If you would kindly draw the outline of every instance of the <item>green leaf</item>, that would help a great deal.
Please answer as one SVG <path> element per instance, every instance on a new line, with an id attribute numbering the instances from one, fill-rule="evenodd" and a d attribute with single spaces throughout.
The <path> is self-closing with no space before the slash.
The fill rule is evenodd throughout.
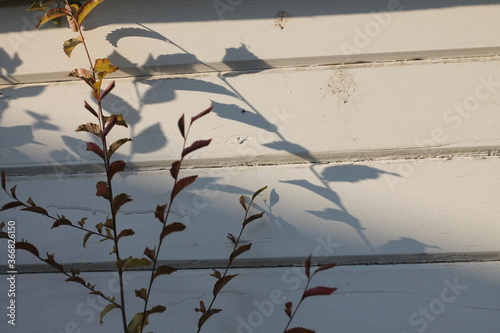
<path id="1" fill-rule="evenodd" d="M 180 232 L 186 229 L 186 226 L 183 224 L 179 222 L 174 222 L 164 227 L 164 228 L 161 234 L 161 238 L 160 239 L 162 240 L 168 235 L 174 232 Z"/>
<path id="2" fill-rule="evenodd" d="M 161 275 L 169 275 L 176 271 L 177 271 L 177 269 L 173 267 L 165 265 L 162 265 L 157 268 L 153 276 L 153 281 L 157 277 Z"/>
<path id="3" fill-rule="evenodd" d="M 195 181 L 198 176 L 196 175 L 192 176 L 191 176 L 180 179 L 175 185 L 173 191 L 172 189 L 171 198 L 172 200 L 176 197 L 178 193 L 182 191 L 183 189 L 191 184 Z"/>
<path id="4" fill-rule="evenodd" d="M 131 229 L 125 229 L 121 231 L 118 235 L 116 239 L 117 239 L 117 242 L 120 238 L 125 237 L 126 237 L 134 235 L 136 233 Z"/>
<path id="5" fill-rule="evenodd" d="M 261 188 L 255 192 L 252 196 L 252 200 L 253 202 L 255 198 L 266 189 L 267 189 L 268 186 L 265 186 Z"/>
<path id="6" fill-rule="evenodd" d="M 119 211 L 122 206 L 128 202 L 132 201 L 132 199 L 130 199 L 131 196 L 125 193 L 122 193 L 114 197 L 112 204 L 112 207 L 115 214 Z"/>
<path id="7" fill-rule="evenodd" d="M 112 158 L 111 157 L 117 149 L 121 147 L 124 144 L 129 141 L 133 141 L 129 138 L 123 138 L 116 141 L 111 144 L 108 150 L 108 158 Z"/>
<path id="8" fill-rule="evenodd" d="M 96 6 L 104 1 L 105 0 L 90 0 L 83 4 L 80 8 L 76 16 L 78 24 L 81 24 L 86 17 Z"/>
<path id="9" fill-rule="evenodd" d="M 223 277 L 216 282 L 214 286 L 213 293 L 214 297 L 218 295 L 218 294 L 226 284 L 230 281 L 235 277 L 239 275 L 240 274 L 237 274 L 233 275 L 227 275 Z"/>
<path id="10" fill-rule="evenodd" d="M 146 300 L 147 296 L 147 290 L 144 288 L 139 289 L 141 290 L 135 290 L 135 293 L 136 297 L 141 298 L 141 299 Z"/>
<path id="11" fill-rule="evenodd" d="M 83 239 L 83 246 L 85 249 L 86 245 L 86 244 L 88 240 L 90 237 L 91 235 L 92 237 L 92 232 L 88 232 L 88 234 L 87 232 Z"/>
<path id="12" fill-rule="evenodd" d="M 122 269 L 122 271 L 124 271 L 131 268 L 138 267 L 148 266 L 151 265 L 151 261 L 145 258 L 134 258 L 130 256 L 129 258 L 125 259 L 120 259 L 117 263 L 117 267 Z"/>
<path id="13" fill-rule="evenodd" d="M 251 222 L 258 219 L 262 218 L 265 212 L 263 212 L 251 216 L 246 219 L 245 220 L 243 223 L 243 227 L 244 227 Z"/>
<path id="14" fill-rule="evenodd" d="M 43 15 L 38 24 L 36 27 L 38 29 L 39 27 L 47 22 L 59 17 L 65 16 L 69 14 L 69 13 L 66 9 L 62 8 L 54 8 L 49 10 Z"/>
<path id="15" fill-rule="evenodd" d="M 231 254 L 229 259 L 230 263 L 232 263 L 236 257 L 237 257 L 243 253 L 248 251 L 251 249 L 252 243 L 248 243 L 250 244 L 243 245 L 239 247 L 234 251 Z"/>
<path id="16" fill-rule="evenodd" d="M 119 306 L 115 304 L 108 304 L 100 314 L 100 322 L 101 326 L 103 323 L 103 319 L 105 315 L 109 312 L 114 309 L 119 308 Z"/>
<path id="17" fill-rule="evenodd" d="M 71 57 L 72 52 L 76 46 L 82 43 L 81 37 L 79 35 L 78 37 L 69 39 L 70 40 L 66 40 L 63 45 L 63 50 L 68 57 L 68 58 Z"/>
<path id="18" fill-rule="evenodd" d="M 11 202 L 4 204 L 0 210 L 0 211 L 4 211 L 10 209 L 20 206 L 24 206 L 22 205 L 24 204 L 18 201 L 15 201 Z"/>

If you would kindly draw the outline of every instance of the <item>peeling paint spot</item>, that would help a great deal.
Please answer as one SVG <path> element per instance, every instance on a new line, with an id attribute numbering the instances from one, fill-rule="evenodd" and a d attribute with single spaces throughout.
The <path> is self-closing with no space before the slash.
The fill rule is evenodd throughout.
<path id="1" fill-rule="evenodd" d="M 275 21 L 274 19 L 275 25 L 275 27 L 280 28 L 282 31 L 285 27 L 285 23 L 288 22 L 289 18 L 292 16 L 289 12 L 285 11 L 278 11 L 275 15 Z"/>
<path id="2" fill-rule="evenodd" d="M 327 84 L 326 93 L 337 95 L 339 103 L 347 104 L 351 95 L 356 89 L 356 84 L 353 77 L 351 73 L 344 69 L 338 69 L 340 70 L 335 70 L 335 72 L 329 79 Z"/>

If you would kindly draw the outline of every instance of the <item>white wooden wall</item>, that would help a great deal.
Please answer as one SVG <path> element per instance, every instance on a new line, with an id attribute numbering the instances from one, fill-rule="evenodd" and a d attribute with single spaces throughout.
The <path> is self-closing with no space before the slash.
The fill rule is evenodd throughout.
<path id="1" fill-rule="evenodd" d="M 140 256 L 145 246 L 152 246 L 158 232 L 153 209 L 167 200 L 172 183 L 168 168 L 181 152 L 176 120 L 185 112 L 190 117 L 212 104 L 215 112 L 196 123 L 191 139 L 214 138 L 210 146 L 191 155 L 183 175 L 199 174 L 199 180 L 181 194 L 173 210 L 175 219 L 189 225 L 186 231 L 167 240 L 162 259 L 183 269 L 157 283 L 154 303 L 167 305 L 166 313 L 151 317 L 150 332 L 195 332 L 197 316 L 194 310 L 200 299 L 209 300 L 212 288 L 211 268 L 221 267 L 232 249 L 226 234 L 238 232 L 242 217 L 239 195 L 249 195 L 266 184 L 270 187 L 257 201 L 258 209 L 266 211 L 264 218 L 250 226 L 243 238 L 254 246 L 235 263 L 240 275 L 227 286 L 216 305 L 225 310 L 208 321 L 204 332 L 282 332 L 286 321 L 282 309 L 285 301 L 298 301 L 304 282 L 299 265 L 311 253 L 319 263 L 338 262 L 339 266 L 318 276 L 315 283 L 339 288 L 332 296 L 307 300 L 294 323 L 322 332 L 498 332 L 500 321 L 500 204 L 500 35 L 500 1 L 390 0 L 377 1 L 151 0 L 146 2 L 108 0 L 97 7 L 85 23 L 92 58 L 107 57 L 121 69 L 115 76 L 117 86 L 106 107 L 111 113 L 123 113 L 131 127 L 115 132 L 116 138 L 130 136 L 135 139 L 116 155 L 128 161 L 128 171 L 117 178 L 115 187 L 132 195 L 134 201 L 124 207 L 119 217 L 122 228 L 135 228 L 138 235 L 122 240 L 124 255 Z M 96 181 L 103 179 L 97 160 L 85 150 L 86 135 L 73 132 L 77 125 L 91 121 L 82 99 L 92 100 L 85 85 L 64 76 L 86 62 L 81 48 L 69 60 L 62 51 L 62 41 L 73 37 L 71 30 L 51 27 L 33 30 L 38 15 L 25 11 L 30 1 L 1 1 L 0 12 L 0 167 L 7 171 L 9 185 L 18 184 L 17 195 L 75 220 L 85 217 L 95 224 L 107 217 L 105 201 L 94 196 Z M 21 250 L 17 253 L 17 326 L 7 325 L 7 275 L 0 275 L 0 332 L 119 332 L 118 312 L 110 312 L 101 328 L 98 315 L 104 304 Z M 109 270 L 114 266 L 109 245 L 91 237 L 86 250 L 80 247 L 83 235 L 62 227 L 50 231 L 51 222 L 30 214 L 11 210 L 0 213 L 0 221 L 16 221 L 16 237 L 31 241 L 43 252 L 53 253 L 64 266 L 81 268 L 83 276 L 116 295 L 116 277 Z M 142 308 L 132 290 L 146 286 L 147 273 L 137 270 L 126 274 L 130 317 Z M 2 241 L 1 273 L 7 272 L 7 241 Z M 9 200 L 1 194 L 1 205 Z"/>

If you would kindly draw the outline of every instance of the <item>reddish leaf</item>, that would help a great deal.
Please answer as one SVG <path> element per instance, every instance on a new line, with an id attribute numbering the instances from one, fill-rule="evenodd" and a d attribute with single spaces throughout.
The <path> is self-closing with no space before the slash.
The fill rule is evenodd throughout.
<path id="1" fill-rule="evenodd" d="M 49 215 L 47 211 L 43 208 L 38 206 L 34 206 L 30 207 L 26 207 L 20 210 L 27 211 L 28 211 L 43 215 L 47 216 Z"/>
<path id="2" fill-rule="evenodd" d="M 64 270 L 63 266 L 58 263 L 54 260 L 54 254 L 51 255 L 47 253 L 47 259 L 42 259 L 42 261 L 46 262 L 46 263 L 55 268 L 59 271 L 62 272 L 64 272 Z"/>
<path id="3" fill-rule="evenodd" d="M 37 257 L 39 258 L 40 256 L 37 248 L 32 244 L 26 241 L 23 240 L 19 242 L 16 242 L 15 247 L 16 249 L 20 249 L 25 250 L 31 253 Z"/>
<path id="4" fill-rule="evenodd" d="M 304 263 L 305 273 L 308 279 L 309 277 L 310 279 L 310 270 L 312 258 L 311 254 L 305 261 Z"/>
<path id="5" fill-rule="evenodd" d="M 121 147 L 124 144 L 129 141 L 133 141 L 129 138 L 123 138 L 116 141 L 111 144 L 108 150 L 108 158 L 112 158 L 111 157 L 117 149 Z"/>
<path id="6" fill-rule="evenodd" d="M 326 296 L 331 295 L 335 290 L 336 292 L 337 288 L 332 288 L 320 286 L 306 290 L 304 293 L 302 297 L 302 299 L 304 299 L 311 296 Z"/>
<path id="7" fill-rule="evenodd" d="M 156 248 L 152 249 L 146 248 L 144 251 L 144 255 L 145 255 L 150 259 L 153 261 L 155 260 L 156 254 Z"/>
<path id="8" fill-rule="evenodd" d="M 172 200 L 176 197 L 178 193 L 191 184 L 195 181 L 198 176 L 196 175 L 192 176 L 191 176 L 180 179 L 175 185 L 173 190 L 171 194 L 171 200 Z"/>
<path id="9" fill-rule="evenodd" d="M 301 327 L 294 327 L 296 328 L 292 328 L 285 331 L 284 333 L 317 333 L 313 330 L 311 330 Z"/>
<path id="10" fill-rule="evenodd" d="M 36 205 L 31 197 L 29 197 L 27 201 L 27 203 L 31 205 L 32 207 L 36 207 Z"/>
<path id="11" fill-rule="evenodd" d="M 193 122 L 209 113 L 213 108 L 213 106 L 210 106 L 209 108 L 201 112 L 197 115 L 191 118 L 191 124 L 193 124 Z"/>
<path id="12" fill-rule="evenodd" d="M 210 139 L 208 140 L 200 140 L 196 141 L 190 146 L 184 149 L 181 156 L 183 158 L 190 153 L 204 147 L 208 146 L 212 140 Z"/>
<path id="13" fill-rule="evenodd" d="M 166 204 L 162 205 L 158 205 L 155 212 L 155 217 L 161 221 L 159 222 L 165 223 L 165 212 L 168 205 Z"/>
<path id="14" fill-rule="evenodd" d="M 157 278 L 158 276 L 163 275 L 167 275 L 171 274 L 176 271 L 177 271 L 177 269 L 173 267 L 165 265 L 162 265 L 157 268 L 153 276 L 153 280 Z"/>
<path id="15" fill-rule="evenodd" d="M 86 145 L 86 149 L 87 151 L 91 151 L 98 155 L 100 157 L 104 159 L 104 153 L 100 147 L 96 144 L 92 142 L 87 142 Z"/>
<path id="16" fill-rule="evenodd" d="M 51 229 L 54 228 L 56 228 L 62 225 L 72 225 L 72 223 L 67 219 L 63 217 L 60 218 L 54 222 Z"/>
<path id="17" fill-rule="evenodd" d="M 226 284 L 230 281 L 235 277 L 239 275 L 240 274 L 237 274 L 233 275 L 227 275 L 223 277 L 216 282 L 214 286 L 213 293 L 214 297 L 218 295 L 218 294 Z"/>
<path id="18" fill-rule="evenodd" d="M 243 227 L 244 227 L 251 222 L 258 219 L 262 218 L 262 217 L 264 214 L 264 212 L 260 213 L 259 213 L 251 216 L 246 219 L 245 220 L 243 223 Z"/>
<path id="19" fill-rule="evenodd" d="M 79 283 L 85 286 L 86 284 L 84 280 L 80 277 L 76 276 L 73 276 L 68 278 L 64 281 L 70 282 L 74 282 Z"/>
<path id="20" fill-rule="evenodd" d="M 315 274 L 321 271 L 327 270 L 336 266 L 338 264 L 334 263 L 328 263 L 330 264 L 326 264 L 321 266 L 317 269 L 316 270 L 313 274 Z"/>
<path id="21" fill-rule="evenodd" d="M 15 197 L 13 198 L 17 199 L 16 193 L 17 185 L 14 185 L 10 190 L 12 197 Z"/>
<path id="22" fill-rule="evenodd" d="M 115 86 L 115 81 L 112 81 L 105 89 L 101 94 L 100 99 L 101 100 L 105 98 L 107 94 L 113 90 Z"/>
<path id="23" fill-rule="evenodd" d="M 14 208 L 19 206 L 23 206 L 23 203 L 22 203 L 18 201 L 14 201 L 3 205 L 0 211 L 2 211 Z"/>
<path id="24" fill-rule="evenodd" d="M 6 177 L 5 172 L 6 171 L 2 170 L 1 175 L 1 185 L 2 189 L 6 191 Z"/>
<path id="25" fill-rule="evenodd" d="M 255 198 L 262 192 L 267 189 L 268 186 L 265 186 L 261 188 L 255 192 L 252 196 L 252 200 L 253 202 Z"/>
<path id="26" fill-rule="evenodd" d="M 240 203 L 246 212 L 247 208 L 245 200 L 245 196 L 243 195 L 241 195 L 239 199 L 239 200 Z"/>
<path id="27" fill-rule="evenodd" d="M 185 128 L 184 113 L 180 118 L 178 122 L 178 127 L 181 133 L 181 134 L 185 140 Z"/>
<path id="28" fill-rule="evenodd" d="M 117 124 L 118 120 L 116 116 L 111 116 L 111 117 L 107 123 L 106 124 L 102 134 L 104 138 L 105 137 L 106 137 L 114 126 Z"/>
<path id="29" fill-rule="evenodd" d="M 96 184 L 97 193 L 96 191 L 96 196 L 100 196 L 104 198 L 109 200 L 110 199 L 109 192 L 109 188 L 106 182 L 100 181 Z"/>
<path id="30" fill-rule="evenodd" d="M 85 100 L 85 104 L 84 107 L 92 114 L 97 118 L 98 118 L 98 114 L 97 113 L 90 104 L 88 104 Z"/>
<path id="31" fill-rule="evenodd" d="M 206 312 L 206 308 L 204 303 L 201 299 L 200 301 L 200 308 L 195 308 L 195 312 L 200 312 L 204 313 Z"/>
<path id="32" fill-rule="evenodd" d="M 232 263 L 234 259 L 243 253 L 248 251 L 251 249 L 252 243 L 248 243 L 250 244 L 243 245 L 239 247 L 230 255 L 229 262 Z"/>
<path id="33" fill-rule="evenodd" d="M 293 303 L 291 302 L 286 302 L 285 304 L 285 308 L 284 310 L 288 317 L 291 318 L 292 312 Z"/>
<path id="34" fill-rule="evenodd" d="M 168 235 L 174 232 L 180 232 L 184 230 L 185 230 L 186 226 L 183 224 L 179 222 L 174 222 L 164 227 L 163 231 L 162 232 L 161 237 L 160 239 L 162 240 Z"/>
<path id="35" fill-rule="evenodd" d="M 125 162 L 121 160 L 118 160 L 113 162 L 109 165 L 109 169 L 108 170 L 110 179 L 112 179 L 114 175 L 118 172 L 123 172 L 125 169 L 126 164 Z"/>
<path id="36" fill-rule="evenodd" d="M 122 193 L 114 197 L 112 205 L 113 210 L 115 214 L 117 213 L 122 206 L 128 202 L 132 201 L 132 199 L 130 199 L 130 195 L 129 195 L 125 193 Z"/>
<path id="37" fill-rule="evenodd" d="M 178 160 L 178 161 L 173 162 L 170 170 L 171 176 L 175 179 L 177 179 L 181 165 L 182 162 Z"/>

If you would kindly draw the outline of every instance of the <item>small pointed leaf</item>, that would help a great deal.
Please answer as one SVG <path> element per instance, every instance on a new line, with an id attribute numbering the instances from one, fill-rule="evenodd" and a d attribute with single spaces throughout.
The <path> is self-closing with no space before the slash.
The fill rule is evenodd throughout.
<path id="1" fill-rule="evenodd" d="M 174 232 L 180 232 L 186 229 L 186 226 L 183 224 L 179 222 L 174 222 L 170 224 L 165 226 L 161 234 L 161 238 L 162 240 L 168 235 Z"/>
<path id="2" fill-rule="evenodd" d="M 56 228 L 62 225 L 73 225 L 69 220 L 63 217 L 60 218 L 54 222 L 51 229 Z"/>
<path id="3" fill-rule="evenodd" d="M 247 210 L 247 208 L 245 200 L 245 196 L 243 195 L 241 195 L 239 199 L 239 201 L 245 211 Z"/>
<path id="4" fill-rule="evenodd" d="M 86 244 L 88 240 L 90 237 L 91 235 L 92 237 L 92 232 L 87 232 L 83 239 L 83 246 L 85 249 L 86 245 Z"/>
<path id="5" fill-rule="evenodd" d="M 325 264 L 316 269 L 316 271 L 312 274 L 315 274 L 321 271 L 327 270 L 332 268 L 336 266 L 338 264 L 334 263 L 328 263 L 330 264 Z"/>
<path id="6" fill-rule="evenodd" d="M 28 211 L 43 215 L 47 216 L 49 215 L 47 211 L 43 208 L 38 206 L 34 206 L 30 207 L 26 207 L 20 210 L 27 211 Z"/>
<path id="7" fill-rule="evenodd" d="M 82 131 L 90 133 L 100 138 L 101 138 L 101 132 L 99 126 L 99 125 L 92 123 L 89 123 L 85 124 L 79 125 L 75 131 L 78 132 Z"/>
<path id="8" fill-rule="evenodd" d="M 158 205 L 155 212 L 155 216 L 160 222 L 165 223 L 165 213 L 167 206 L 167 204 L 163 204 L 165 205 Z"/>
<path id="9" fill-rule="evenodd" d="M 83 4 L 79 9 L 76 16 L 78 24 L 81 24 L 86 17 L 96 6 L 104 1 L 105 0 L 90 0 Z"/>
<path id="10" fill-rule="evenodd" d="M 85 103 L 84 107 L 92 114 L 97 118 L 98 118 L 98 114 L 97 113 L 92 106 L 85 101 Z"/>
<path id="11" fill-rule="evenodd" d="M 214 286 L 213 293 L 214 297 L 218 295 L 218 294 L 226 284 L 230 281 L 235 277 L 239 275 L 240 274 L 237 274 L 233 275 L 227 275 L 223 277 L 216 282 Z"/>
<path id="12" fill-rule="evenodd" d="M 168 275 L 178 270 L 176 268 L 166 265 L 162 265 L 157 268 L 153 276 L 153 280 L 157 278 L 158 276 L 163 275 Z"/>
<path id="13" fill-rule="evenodd" d="M 144 288 L 139 289 L 141 290 L 135 290 L 135 293 L 136 297 L 141 298 L 141 299 L 146 300 L 147 296 L 147 290 Z"/>
<path id="14" fill-rule="evenodd" d="M 176 160 L 178 161 L 173 162 L 170 170 L 171 176 L 174 178 L 172 179 L 177 179 L 181 165 L 181 161 L 180 160 Z"/>
<path id="15" fill-rule="evenodd" d="M 4 191 L 6 191 L 6 177 L 5 172 L 6 171 L 2 170 L 1 175 L 1 186 Z"/>
<path id="16" fill-rule="evenodd" d="M 15 201 L 11 202 L 4 204 L 0 210 L 1 211 L 2 211 L 14 208 L 19 206 L 23 206 L 23 203 L 22 203 L 18 201 Z"/>
<path id="17" fill-rule="evenodd" d="M 54 8 L 49 10 L 43 15 L 38 24 L 36 27 L 38 29 L 39 27 L 47 22 L 52 20 L 69 14 L 69 13 L 66 9 L 62 8 Z"/>
<path id="18" fill-rule="evenodd" d="M 113 162 L 109 165 L 109 169 L 108 170 L 110 179 L 112 179 L 114 175 L 118 172 L 122 172 L 125 170 L 126 164 L 125 162 L 121 160 L 118 160 Z"/>
<path id="19" fill-rule="evenodd" d="M 265 186 L 261 188 L 255 192 L 252 196 L 252 200 L 253 202 L 255 198 L 261 193 L 265 190 L 266 190 L 268 186 Z"/>
<path id="20" fill-rule="evenodd" d="M 102 93 L 100 97 L 101 100 L 105 98 L 107 94 L 113 90 L 115 86 L 115 81 L 112 81 L 105 89 Z"/>
<path id="21" fill-rule="evenodd" d="M 200 118 L 204 116 L 210 112 L 213 108 L 213 106 L 210 106 L 209 108 L 201 112 L 197 115 L 191 118 L 191 124 L 195 123 L 193 122 Z"/>
<path id="22" fill-rule="evenodd" d="M 320 286 L 306 290 L 304 293 L 302 297 L 302 299 L 313 296 L 326 296 L 331 295 L 335 290 L 336 292 L 337 288 L 332 288 Z"/>
<path id="23" fill-rule="evenodd" d="M 109 195 L 109 188 L 106 182 L 102 181 L 99 181 L 96 185 L 97 193 L 96 191 L 96 196 L 100 196 L 104 198 L 109 200 L 110 196 Z"/>
<path id="24" fill-rule="evenodd" d="M 176 197 L 178 193 L 182 191 L 183 189 L 191 184 L 195 181 L 198 176 L 196 175 L 192 176 L 191 176 L 180 179 L 175 185 L 173 191 L 172 189 L 171 198 L 172 200 Z"/>
<path id="25" fill-rule="evenodd" d="M 124 144 L 129 141 L 133 141 L 129 138 L 123 138 L 116 141 L 111 144 L 108 150 L 108 158 L 112 158 L 111 157 L 117 149 L 121 147 Z"/>
<path id="26" fill-rule="evenodd" d="M 251 222 L 258 219 L 262 218 L 265 212 L 260 213 L 256 214 L 255 214 L 247 218 L 243 223 L 243 227 L 244 227 Z"/>
<path id="27" fill-rule="evenodd" d="M 180 131 L 183 138 L 185 139 L 185 124 L 184 115 L 183 113 L 178 122 L 178 127 Z"/>
<path id="28" fill-rule="evenodd" d="M 81 277 L 77 276 L 73 276 L 68 278 L 64 281 L 70 282 L 74 282 L 79 283 L 85 286 L 86 284 L 85 282 Z"/>
<path id="29" fill-rule="evenodd" d="M 232 263 L 236 257 L 237 257 L 243 253 L 248 251 L 251 249 L 252 243 L 248 243 L 250 244 L 246 244 L 239 247 L 230 255 L 229 262 Z"/>
<path id="30" fill-rule="evenodd" d="M 121 231 L 118 235 L 116 239 L 117 239 L 117 242 L 120 238 L 125 237 L 126 237 L 134 235 L 136 233 L 131 229 L 125 229 Z"/>
<path id="31" fill-rule="evenodd" d="M 10 190 L 12 197 L 15 197 L 13 198 L 17 199 L 16 193 L 17 185 L 14 185 Z"/>
<path id="32" fill-rule="evenodd" d="M 115 304 L 108 304 L 100 314 L 100 322 L 101 326 L 103 323 L 103 319 L 105 315 L 109 312 L 114 309 L 119 308 L 119 306 Z"/>
<path id="33" fill-rule="evenodd" d="M 211 142 L 212 140 L 210 139 L 208 140 L 199 140 L 195 141 L 192 145 L 184 149 L 181 156 L 183 158 L 190 153 L 204 147 L 208 146 Z"/>
<path id="34" fill-rule="evenodd" d="M 150 249 L 147 247 L 144 251 L 144 255 L 146 255 L 150 260 L 154 261 L 156 256 L 156 248 L 152 249 Z"/>
<path id="35" fill-rule="evenodd" d="M 15 247 L 16 249 L 20 249 L 25 250 L 31 253 L 37 257 L 40 257 L 38 250 L 34 245 L 26 241 L 23 240 L 19 242 L 16 242 Z"/>
<path id="36" fill-rule="evenodd" d="M 312 256 L 311 255 L 305 260 L 304 264 L 305 274 L 308 279 L 310 278 L 310 269 L 312 260 Z"/>
<path id="37" fill-rule="evenodd" d="M 292 328 L 285 331 L 284 333 L 317 333 L 313 330 L 308 329 L 301 327 L 294 327 L 296 328 Z"/>
<path id="38" fill-rule="evenodd" d="M 200 317 L 199 321 L 198 322 L 198 329 L 200 329 L 209 318 L 213 315 L 222 311 L 222 309 L 217 309 L 213 308 L 209 310 L 204 312 Z"/>
<path id="39" fill-rule="evenodd" d="M 128 202 L 132 201 L 132 200 L 129 195 L 125 193 L 122 193 L 114 197 L 112 205 L 113 210 L 115 213 L 116 214 L 122 206 Z"/>
<path id="40" fill-rule="evenodd" d="M 288 317 L 291 318 L 292 314 L 292 310 L 293 304 L 292 302 L 286 302 L 285 305 L 285 310 L 284 310 Z"/>

